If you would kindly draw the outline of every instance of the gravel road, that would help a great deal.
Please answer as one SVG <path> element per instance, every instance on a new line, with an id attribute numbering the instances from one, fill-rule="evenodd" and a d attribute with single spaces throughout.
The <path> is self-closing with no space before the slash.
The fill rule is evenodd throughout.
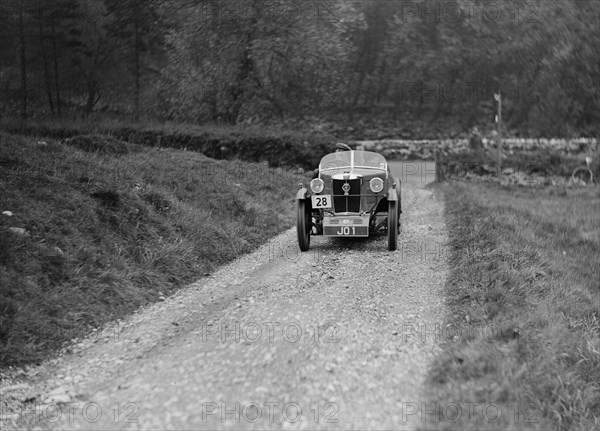
<path id="1" fill-rule="evenodd" d="M 276 237 L 252 254 L 243 257 L 163 301 L 141 310 L 125 322 L 115 322 L 71 348 L 71 352 L 40 366 L 28 370 L 25 384 L 0 385 L 3 397 L 27 400 L 17 411 L 3 413 L 2 429 L 20 428 L 43 429 L 412 429 L 420 424 L 420 415 L 408 414 L 407 403 L 421 403 L 423 384 L 431 360 L 438 351 L 438 339 L 423 331 L 442 321 L 445 312 L 442 289 L 448 269 L 446 255 L 447 234 L 443 219 L 443 200 L 425 182 L 433 180 L 431 163 L 425 176 L 422 163 L 409 164 L 394 163 L 392 169 L 404 182 L 402 192 L 402 229 L 398 251 L 388 252 L 386 237 L 350 240 L 313 238 L 310 252 L 299 253 L 293 228 Z"/>

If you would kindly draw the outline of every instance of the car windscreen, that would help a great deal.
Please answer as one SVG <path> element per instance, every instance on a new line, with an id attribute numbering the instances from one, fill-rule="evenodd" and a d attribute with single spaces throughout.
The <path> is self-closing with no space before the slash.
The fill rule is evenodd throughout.
<path id="1" fill-rule="evenodd" d="M 374 152 L 362 151 L 354 151 L 354 167 L 366 167 L 371 168 L 386 169 L 386 161 L 384 157 L 379 154 Z"/>
<path id="2" fill-rule="evenodd" d="M 365 151 L 342 151 L 329 154 L 322 158 L 320 165 L 320 170 L 335 170 L 343 168 L 357 167 L 361 167 L 382 169 L 386 170 L 386 161 L 384 157 L 377 153 Z"/>

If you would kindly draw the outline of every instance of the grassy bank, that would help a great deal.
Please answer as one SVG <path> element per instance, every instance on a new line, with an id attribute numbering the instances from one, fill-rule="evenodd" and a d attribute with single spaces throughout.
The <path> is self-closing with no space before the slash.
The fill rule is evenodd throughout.
<path id="1" fill-rule="evenodd" d="M 450 312 L 443 334 L 443 354 L 439 356 L 430 375 L 431 393 L 429 408 L 436 402 L 437 414 L 424 417 L 424 429 L 594 429 L 600 422 L 600 194 L 598 187 L 573 190 L 559 194 L 552 188 L 530 190 L 502 188 L 496 185 L 454 182 L 440 185 L 446 196 L 446 219 L 450 235 L 450 254 L 452 269 L 446 287 Z"/>
<path id="2" fill-rule="evenodd" d="M 37 143 L 40 139 L 0 133 L 0 181 L 1 211 L 11 211 L 13 216 L 0 215 L 0 363 L 7 365 L 39 361 L 74 336 L 81 335 L 109 320 L 122 317 L 141 305 L 152 302 L 242 254 L 251 251 L 266 239 L 293 225 L 293 199 L 300 177 L 284 169 L 271 169 L 265 164 L 210 159 L 198 153 L 171 149 L 143 147 L 100 136 L 70 140 L 69 145 L 46 139 L 47 145 Z"/>
<path id="3" fill-rule="evenodd" d="M 84 120 L 49 120 L 25 121 L 10 119 L 5 119 L 0 122 L 0 130 L 7 132 L 31 136 L 45 136 L 57 139 L 64 139 L 79 135 L 97 134 L 108 135 L 126 142 L 151 147 L 159 147 L 181 149 L 198 152 L 215 159 L 236 159 L 254 162 L 266 161 L 272 166 L 300 167 L 307 170 L 313 169 L 324 155 L 330 152 L 336 140 L 334 136 L 324 133 L 307 133 L 281 129 L 250 126 L 226 126 L 212 125 L 202 126 L 173 123 L 140 123 L 103 119 L 96 121 L 92 119 Z"/>
<path id="4" fill-rule="evenodd" d="M 599 154 L 591 152 L 577 155 L 564 154 L 557 150 L 519 151 L 512 153 L 505 153 L 502 162 L 502 170 L 509 168 L 516 172 L 522 172 L 527 175 L 553 176 L 566 178 L 570 178 L 575 168 L 586 166 L 585 159 L 586 155 L 592 157 L 591 169 L 596 179 L 600 177 L 600 165 Z M 477 175 L 486 175 L 497 172 L 497 154 L 493 151 L 487 151 L 480 157 L 470 152 L 456 153 L 442 156 L 441 160 L 443 172 L 448 179 L 454 179 L 469 173 Z"/>

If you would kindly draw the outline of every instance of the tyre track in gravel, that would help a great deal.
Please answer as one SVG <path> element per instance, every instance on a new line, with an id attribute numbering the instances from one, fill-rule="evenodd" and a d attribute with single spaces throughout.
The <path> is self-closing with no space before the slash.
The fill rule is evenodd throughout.
<path id="1" fill-rule="evenodd" d="M 294 229 L 277 236 L 254 253 L 241 258 L 163 302 L 139 311 L 124 324 L 125 331 L 107 331 L 104 337 L 79 343 L 74 352 L 34 370 L 33 383 L 39 392 L 47 393 L 58 386 L 66 388 L 76 406 L 59 405 L 60 418 L 52 423 L 46 414 L 39 420 L 25 420 L 22 414 L 14 417 L 19 428 L 68 429 L 412 429 L 421 424 L 419 415 L 407 416 L 403 403 L 422 403 L 424 381 L 431 360 L 439 350 L 438 340 L 414 328 L 431 328 L 440 323 L 445 313 L 442 290 L 448 269 L 446 258 L 447 233 L 443 220 L 443 202 L 436 192 L 426 188 L 421 168 L 416 174 L 409 168 L 402 191 L 403 224 L 398 251 L 388 252 L 386 236 L 367 239 L 342 240 L 313 237 L 310 252 L 298 252 Z M 403 164 L 392 165 L 395 175 L 401 176 Z"/>

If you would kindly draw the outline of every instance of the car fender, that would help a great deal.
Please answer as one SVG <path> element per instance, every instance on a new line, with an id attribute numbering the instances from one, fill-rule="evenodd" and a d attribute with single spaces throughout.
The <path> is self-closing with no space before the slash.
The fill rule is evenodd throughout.
<path id="1" fill-rule="evenodd" d="M 389 201 L 399 201 L 400 199 L 401 192 L 400 188 L 401 184 L 399 178 L 394 178 L 392 186 L 388 188 L 388 192 L 387 199 Z"/>
<path id="2" fill-rule="evenodd" d="M 301 187 L 298 191 L 297 193 L 296 200 L 305 200 L 309 198 L 310 196 L 308 189 L 304 187 Z"/>

